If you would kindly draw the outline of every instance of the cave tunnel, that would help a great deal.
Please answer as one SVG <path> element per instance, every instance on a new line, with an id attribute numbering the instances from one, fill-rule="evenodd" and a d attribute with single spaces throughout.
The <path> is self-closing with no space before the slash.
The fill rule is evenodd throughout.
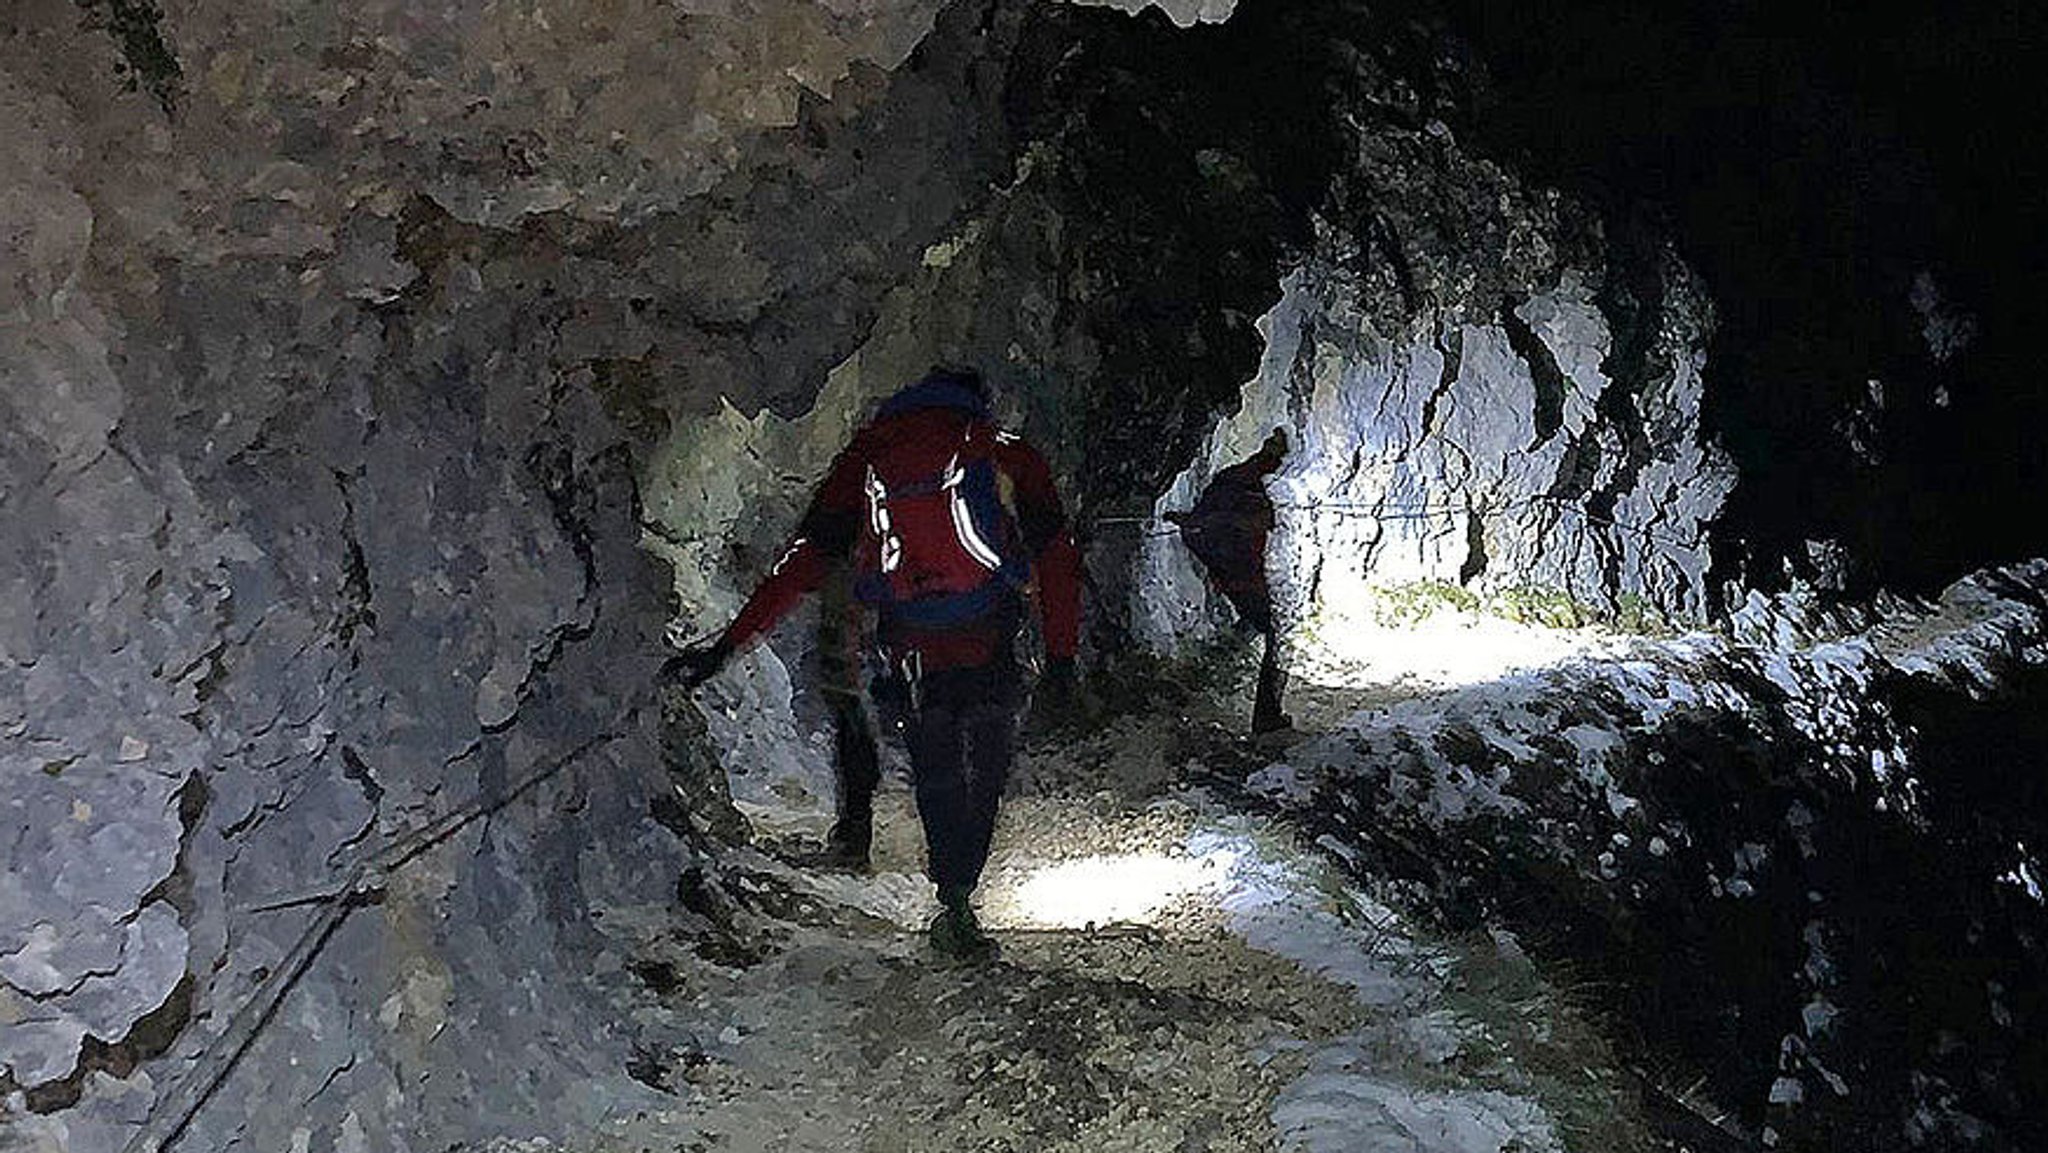
<path id="1" fill-rule="evenodd" d="M 2041 278 L 2048 16 L 2022 8 L 1785 10 L 1780 5 L 1572 0 L 13 0 L 0 10 L 0 1148 L 75 1151 L 2025 1150 L 2048 1148 L 2048 520 Z M 939 675 L 897 686 L 894 584 L 849 542 L 850 565 L 730 652 L 706 644 L 784 570 L 829 476 L 868 462 L 852 533 L 885 539 L 888 490 L 950 502 L 946 527 L 1027 620 L 975 660 L 1006 671 L 936 705 Z M 946 707 L 1015 729 L 972 950 L 942 935 L 917 744 Z M 935 484 L 854 455 L 933 366 L 972 367 L 985 387 L 990 494 L 968 511 L 960 452 Z M 1250 487 L 1272 518 L 1249 578 L 1198 559 L 1188 522 L 1279 430 L 1286 446 Z M 842 717 L 877 731 L 880 779 L 864 861 L 827 860 L 844 801 Z M 1004 461 L 1042 459 L 1075 559 L 1074 684 L 1042 534 Z M 1279 722 L 1253 724 L 1264 645 L 1285 674 Z"/>

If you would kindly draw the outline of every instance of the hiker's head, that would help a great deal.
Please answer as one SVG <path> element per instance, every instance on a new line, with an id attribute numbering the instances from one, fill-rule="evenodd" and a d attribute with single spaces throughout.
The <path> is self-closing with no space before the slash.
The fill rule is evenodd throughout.
<path id="1" fill-rule="evenodd" d="M 1258 455 L 1268 471 L 1277 469 L 1291 447 L 1284 428 L 1276 428 L 1263 443 Z"/>
<path id="2" fill-rule="evenodd" d="M 988 406 L 994 403 L 993 389 L 978 368 L 969 365 L 940 363 L 932 365 L 920 383 L 944 383 L 967 389 Z"/>
<path id="3" fill-rule="evenodd" d="M 965 410 L 981 418 L 988 418 L 993 412 L 997 399 L 992 388 L 978 370 L 971 366 L 951 364 L 937 364 L 927 370 L 925 374 L 882 402 L 877 412 L 878 419 L 926 408 L 943 408 Z"/>

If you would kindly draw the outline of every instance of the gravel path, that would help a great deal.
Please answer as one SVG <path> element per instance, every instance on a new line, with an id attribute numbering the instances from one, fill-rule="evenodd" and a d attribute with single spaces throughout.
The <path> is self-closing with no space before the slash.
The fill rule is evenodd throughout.
<path id="1" fill-rule="evenodd" d="M 892 773 L 879 799 L 875 874 L 856 878 L 793 865 L 824 831 L 816 811 L 753 809 L 757 844 L 725 861 L 732 906 L 708 910 L 724 931 L 681 926 L 669 906 L 608 911 L 607 930 L 630 945 L 627 965 L 648 994 L 632 1011 L 673 1043 L 638 1055 L 632 1072 L 673 1104 L 616 1121 L 606 1150 L 1068 1151 L 1410 1150 L 1435 1153 L 1643 1148 L 1642 1131 L 1601 1044 L 1504 934 L 1473 941 L 1433 941 L 1274 823 L 1232 812 L 1196 782 L 1285 753 L 1234 739 L 1209 716 L 1133 716 L 1021 758 L 981 897 L 984 922 L 1003 944 L 1000 960 L 975 967 L 949 963 L 929 951 L 921 931 L 932 912 L 918 827 L 905 781 Z"/>

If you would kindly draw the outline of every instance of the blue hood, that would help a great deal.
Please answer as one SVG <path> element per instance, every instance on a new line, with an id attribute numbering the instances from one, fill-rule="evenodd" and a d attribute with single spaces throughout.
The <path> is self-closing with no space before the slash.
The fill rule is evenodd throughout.
<path id="1" fill-rule="evenodd" d="M 901 390 L 886 401 L 877 412 L 877 419 L 890 417 L 918 409 L 943 408 L 962 410 L 979 419 L 986 420 L 991 416 L 987 403 L 975 390 L 951 376 L 931 375 Z"/>

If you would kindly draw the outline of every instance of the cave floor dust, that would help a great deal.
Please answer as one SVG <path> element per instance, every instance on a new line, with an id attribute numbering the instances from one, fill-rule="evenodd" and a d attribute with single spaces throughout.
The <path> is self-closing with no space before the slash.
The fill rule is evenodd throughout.
<path id="1" fill-rule="evenodd" d="M 1206 1151 L 1395 1149 L 1442 1153 L 1643 1148 L 1633 1102 L 1594 1033 L 1505 933 L 1455 940 L 1430 937 L 1281 826 L 1233 811 L 1200 783 L 1284 755 L 1284 742 L 1256 745 L 1231 735 L 1214 715 L 1121 717 L 1086 735 L 1033 746 L 1020 757 L 978 903 L 1002 956 L 979 966 L 950 963 L 928 949 L 922 930 L 935 908 L 922 873 L 922 837 L 901 771 L 889 774 L 879 799 L 874 873 L 863 877 L 823 872 L 796 863 L 821 840 L 825 818 L 812 811 L 750 811 L 757 836 L 722 866 L 735 908 L 725 935 L 681 931 L 670 908 L 607 909 L 607 931 L 630 944 L 628 966 L 647 994 L 632 1012 L 648 1034 L 670 1040 L 636 1054 L 631 1075 L 660 1091 L 661 1105 L 613 1120 L 600 1149 L 667 1151 Z"/>

